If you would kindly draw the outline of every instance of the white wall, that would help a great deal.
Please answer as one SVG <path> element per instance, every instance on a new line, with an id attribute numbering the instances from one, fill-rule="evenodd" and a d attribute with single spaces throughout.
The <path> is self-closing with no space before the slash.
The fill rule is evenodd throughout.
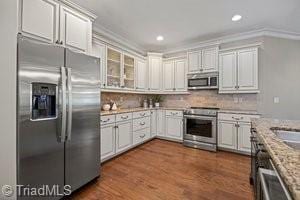
<path id="1" fill-rule="evenodd" d="M 258 111 L 262 113 L 266 117 L 282 119 L 300 120 L 300 41 L 276 38 L 272 37 L 265 37 L 263 47 L 260 51 L 259 82 L 261 92 L 258 96 Z M 279 97 L 279 103 L 277 104 L 273 102 L 274 97 Z"/>
<path id="2" fill-rule="evenodd" d="M 16 67 L 17 27 L 18 0 L 0 0 L 0 36 L 1 40 L 0 51 L 0 89 L 1 93 L 0 102 L 0 112 L 1 110 L 0 119 L 0 182 L 0 199 L 4 198 L 1 191 L 2 185 L 6 184 L 15 186 L 16 182 Z M 10 198 L 15 200 L 15 195 Z"/>

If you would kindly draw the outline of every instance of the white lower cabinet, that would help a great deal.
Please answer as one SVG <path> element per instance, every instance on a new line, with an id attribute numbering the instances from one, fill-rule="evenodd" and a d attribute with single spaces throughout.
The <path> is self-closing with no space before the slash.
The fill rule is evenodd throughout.
<path id="1" fill-rule="evenodd" d="M 157 135 L 157 110 L 151 110 L 151 121 L 150 125 L 151 123 L 150 132 L 150 137 L 153 138 Z"/>
<path id="2" fill-rule="evenodd" d="M 173 139 L 177 139 L 182 140 L 183 134 L 182 135 L 183 129 L 183 122 L 182 118 L 176 117 L 166 116 L 166 129 L 165 127 L 166 133 L 166 137 Z"/>
<path id="3" fill-rule="evenodd" d="M 116 153 L 122 152 L 123 151 L 131 147 L 132 145 L 132 120 L 129 120 L 129 121 L 117 123 L 116 126 Z"/>
<path id="4" fill-rule="evenodd" d="M 115 150 L 115 124 L 111 124 L 107 125 L 101 126 L 101 160 L 103 160 L 112 156 L 116 153 Z"/>
<path id="5" fill-rule="evenodd" d="M 133 145 L 139 144 L 150 138 L 150 128 L 146 128 L 144 129 L 138 130 L 133 133 Z"/>
<path id="6" fill-rule="evenodd" d="M 244 153 L 249 154 L 251 153 L 251 143 L 250 139 L 251 133 L 251 118 L 259 118 L 259 115 L 227 114 L 222 113 L 218 115 L 218 147 L 224 149 L 232 150 L 236 152 Z"/>
<path id="7" fill-rule="evenodd" d="M 218 126 L 218 147 L 223 147 L 229 149 L 236 149 L 237 145 L 236 146 L 237 131 L 236 124 L 235 122 L 225 121 L 219 121 Z"/>
<path id="8" fill-rule="evenodd" d="M 251 143 L 250 139 L 251 133 L 251 124 L 249 123 L 239 123 L 238 128 L 238 150 L 240 151 L 251 152 Z"/>
<path id="9" fill-rule="evenodd" d="M 165 114 L 164 110 L 157 110 L 157 136 L 165 136 L 165 131 L 164 127 L 165 121 Z"/>

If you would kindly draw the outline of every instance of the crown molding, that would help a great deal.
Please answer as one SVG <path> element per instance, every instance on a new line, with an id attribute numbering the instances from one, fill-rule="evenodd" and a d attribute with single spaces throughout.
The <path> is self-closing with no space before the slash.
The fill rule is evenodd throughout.
<path id="1" fill-rule="evenodd" d="M 83 14 L 86 15 L 93 21 L 97 18 L 97 15 L 96 15 L 84 8 L 80 6 L 69 0 L 57 0 L 59 1 L 63 4 L 78 11 Z"/>
<path id="2" fill-rule="evenodd" d="M 137 53 L 142 55 L 146 55 L 146 50 L 137 44 L 113 32 L 106 28 L 101 26 L 101 28 L 98 24 L 93 26 L 93 38 L 97 39 L 111 45 L 113 45 L 117 47 L 119 47 L 121 46 L 131 51 L 133 51 Z"/>
<path id="3" fill-rule="evenodd" d="M 233 34 L 209 40 L 207 40 L 191 44 L 179 46 L 179 47 L 167 49 L 163 51 L 163 54 L 171 54 L 178 53 L 191 50 L 191 49 L 195 49 L 208 46 L 218 45 L 226 43 L 231 42 L 248 39 L 258 37 L 267 36 L 280 38 L 294 40 L 300 40 L 300 33 L 284 31 L 283 30 L 264 28 L 265 29 L 260 29 L 241 33 Z"/>

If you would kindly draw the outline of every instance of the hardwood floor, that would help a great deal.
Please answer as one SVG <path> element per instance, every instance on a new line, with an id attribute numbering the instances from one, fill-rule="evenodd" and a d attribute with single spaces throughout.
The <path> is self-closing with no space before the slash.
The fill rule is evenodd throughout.
<path id="1" fill-rule="evenodd" d="M 224 152 L 214 153 L 185 147 L 180 144 L 161 140 L 155 139 L 116 158 L 105 163 L 102 167 L 101 178 L 91 183 L 72 195 L 70 199 L 80 200 L 85 199 L 89 200 L 104 199 L 135 199 L 140 200 L 147 199 L 160 200 L 179 199 L 212 200 L 253 200 L 252 188 L 249 183 L 250 161 L 250 157 Z"/>

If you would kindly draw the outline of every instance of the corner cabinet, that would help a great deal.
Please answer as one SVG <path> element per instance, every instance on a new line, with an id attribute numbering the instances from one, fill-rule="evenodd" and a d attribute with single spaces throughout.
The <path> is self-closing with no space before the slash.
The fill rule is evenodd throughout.
<path id="1" fill-rule="evenodd" d="M 218 70 L 218 47 L 208 47 L 200 50 L 192 51 L 188 52 L 188 73 L 202 73 L 217 72 Z"/>
<path id="2" fill-rule="evenodd" d="M 29 37 L 42 41 L 59 45 L 66 47 L 85 53 L 90 53 L 92 45 L 92 22 L 95 18 L 95 16 L 86 15 L 81 12 L 66 5 L 61 1 L 47 0 L 20 0 L 20 17 L 19 32 Z"/>
<path id="3" fill-rule="evenodd" d="M 186 82 L 186 59 L 168 59 L 163 62 L 163 90 L 166 91 L 187 91 Z"/>
<path id="4" fill-rule="evenodd" d="M 162 54 L 154 53 L 148 53 L 148 64 L 149 84 L 149 88 L 147 88 L 151 91 L 161 91 L 162 89 Z"/>
<path id="5" fill-rule="evenodd" d="M 248 48 L 246 49 L 242 49 L 234 51 L 227 51 L 219 54 L 219 93 L 259 93 L 258 82 L 258 48 Z"/>

